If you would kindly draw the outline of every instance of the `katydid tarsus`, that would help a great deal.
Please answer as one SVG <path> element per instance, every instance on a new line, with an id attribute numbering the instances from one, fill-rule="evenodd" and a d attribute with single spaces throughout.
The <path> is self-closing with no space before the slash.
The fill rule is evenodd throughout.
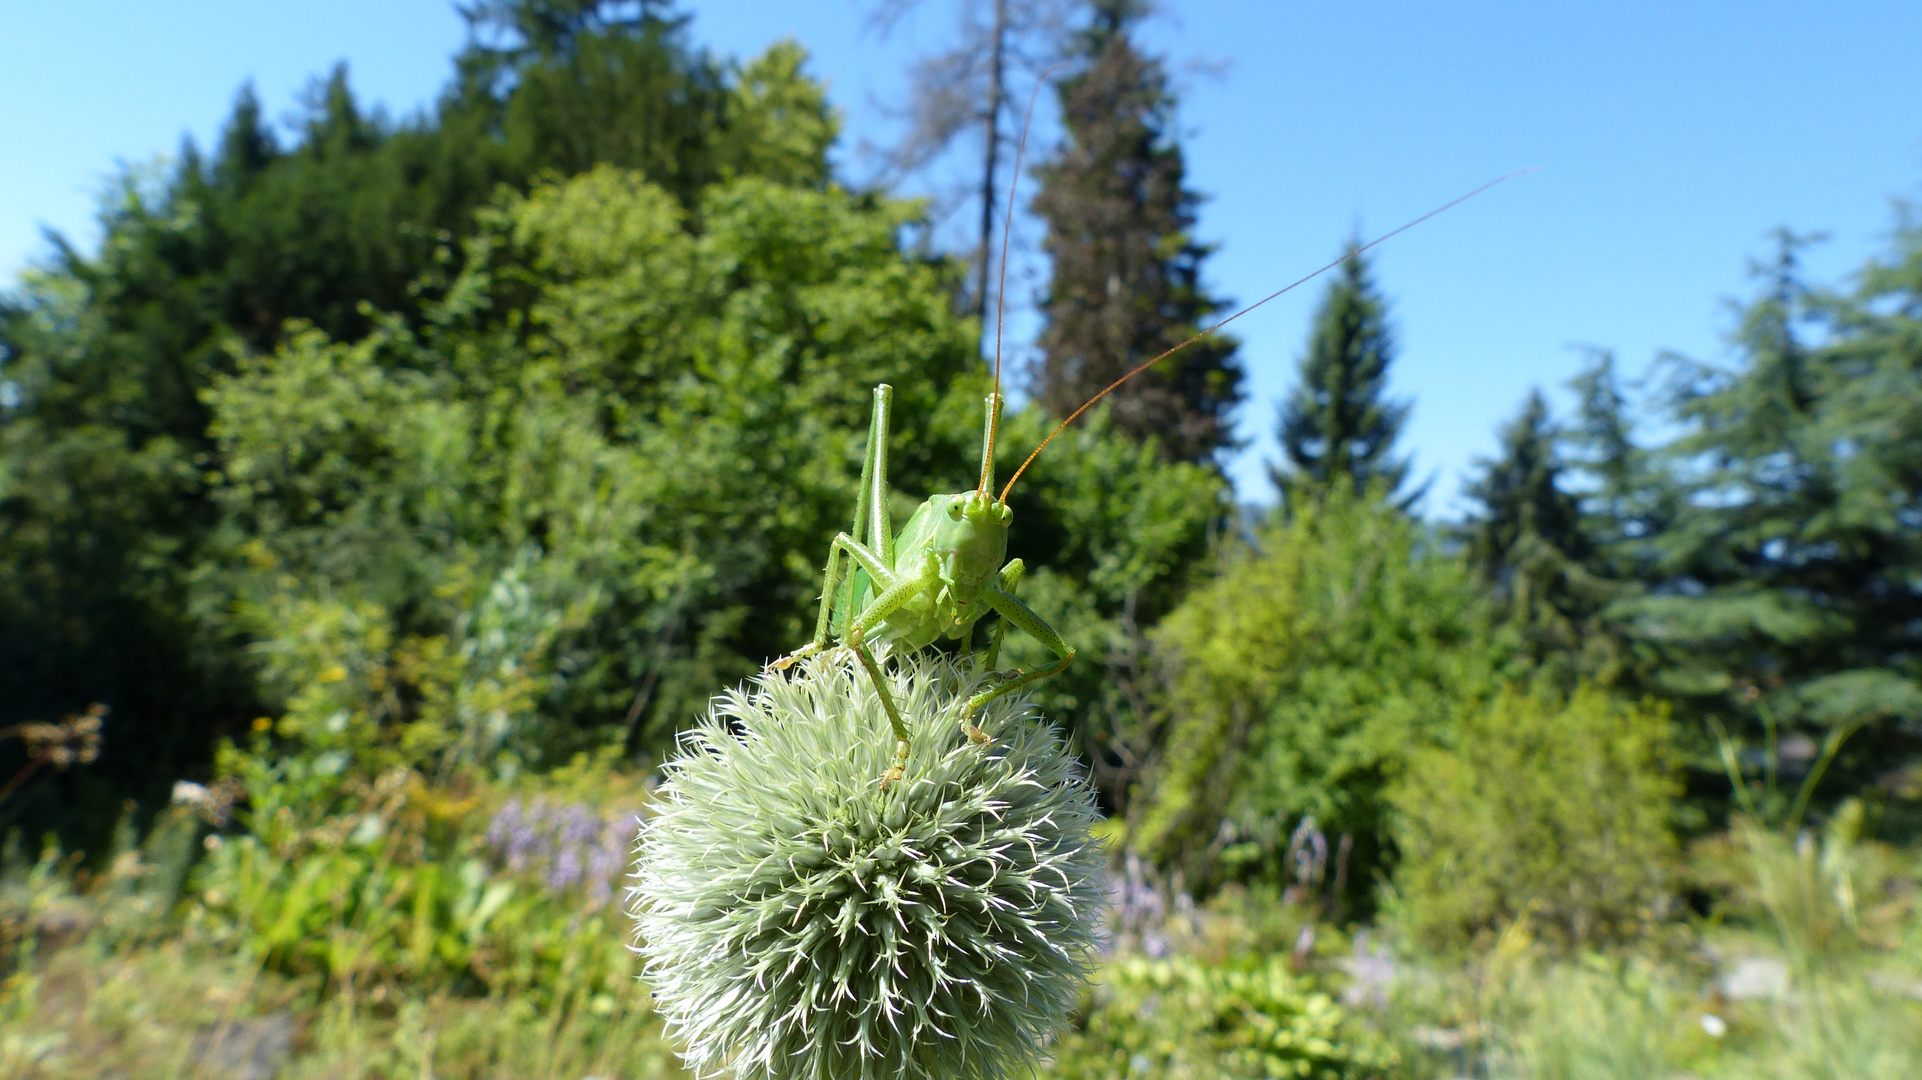
<path id="1" fill-rule="evenodd" d="M 994 491 L 994 455 L 1002 398 L 999 392 L 1000 336 L 998 325 L 993 391 L 986 397 L 982 463 L 976 490 L 930 496 L 916 510 L 897 538 L 888 513 L 887 444 L 891 419 L 891 387 L 876 386 L 853 527 L 832 540 L 815 635 L 806 647 L 769 665 L 775 671 L 826 649 L 836 633 L 868 672 L 898 743 L 893 763 L 881 781 L 883 787 L 902 778 L 910 755 L 909 735 L 870 646 L 886 643 L 909 650 L 924 649 L 944 637 L 971 643 L 976 622 L 991 612 L 1001 615 L 978 659 L 983 668 L 994 673 L 1004 632 L 1012 624 L 1054 653 L 1055 661 L 1029 670 L 999 671 L 990 686 L 966 699 L 960 720 L 968 738 L 978 745 L 991 741 L 972 721 L 984 703 L 1068 668 L 1077 650 L 1014 593 L 1025 568 L 1020 558 L 1003 563 L 1013 516 L 1006 499 L 1021 475 L 1055 437 L 1084 412 L 1127 381 L 1247 313 L 1401 233 L 1529 169 L 1508 173 L 1358 247 L 1130 370 L 1060 422 L 1023 462 L 998 495 Z M 836 627 L 837 594 L 844 621 Z M 1005 226 L 1001 290 L 1005 289 Z"/>

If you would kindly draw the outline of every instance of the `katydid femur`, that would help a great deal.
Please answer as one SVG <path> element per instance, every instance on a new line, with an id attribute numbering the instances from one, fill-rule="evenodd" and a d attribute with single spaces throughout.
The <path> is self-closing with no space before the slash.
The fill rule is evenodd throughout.
<path id="1" fill-rule="evenodd" d="M 982 464 L 977 489 L 965 493 L 932 495 L 918 507 L 897 539 L 888 514 L 887 451 L 892 390 L 886 383 L 876 387 L 853 529 L 836 536 L 831 545 L 815 636 L 809 645 L 769 666 L 777 671 L 829 647 L 831 636 L 840 636 L 867 671 L 898 741 L 892 766 L 882 778 L 883 787 L 903 777 L 910 749 L 906 728 L 869 646 L 891 642 L 918 651 L 945 637 L 970 642 L 976 623 L 991 611 L 1001 616 L 982 655 L 985 668 L 994 671 L 1006 626 L 1018 627 L 1054 653 L 1055 661 L 1026 671 L 1013 670 L 966 701 L 961 720 L 969 740 L 982 745 L 990 740 L 972 721 L 977 710 L 990 700 L 1067 669 L 1077 652 L 1059 633 L 1014 594 L 1025 567 L 1019 558 L 1003 564 L 1012 514 L 1006 500 L 1020 476 L 1055 437 L 1086 410 L 1133 377 L 1256 308 L 1402 232 L 1526 170 L 1519 170 L 1490 182 L 1347 253 L 1130 370 L 1060 422 L 1019 467 L 998 496 L 993 492 L 995 443 L 1002 400 L 999 391 L 1000 344 L 998 327 L 994 391 L 986 399 Z M 836 625 L 837 593 L 843 621 Z"/>

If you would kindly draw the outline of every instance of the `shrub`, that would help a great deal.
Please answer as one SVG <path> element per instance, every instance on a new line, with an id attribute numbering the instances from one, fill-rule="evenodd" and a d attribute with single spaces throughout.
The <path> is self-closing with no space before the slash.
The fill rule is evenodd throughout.
<path id="1" fill-rule="evenodd" d="M 1512 688 L 1485 707 L 1464 711 L 1455 746 L 1419 752 L 1390 796 L 1401 817 L 1397 831 L 1402 858 L 1394 879 L 1402 917 L 1411 931 L 1431 946 L 1447 948 L 1486 939 L 1506 925 L 1527 916 L 1538 936 L 1569 947 L 1586 947 L 1629 938 L 1647 927 L 1663 903 L 1666 874 L 1676 850 L 1669 824 L 1672 801 L 1679 793 L 1671 756 L 1668 712 L 1663 706 L 1625 704 L 1592 687 L 1581 687 L 1565 700 Z"/>
<path id="2" fill-rule="evenodd" d="M 1284 956 L 1271 956 L 1251 966 L 1217 967 L 1184 955 L 1167 960 L 1128 959 L 1110 967 L 1085 1019 L 1059 1041 L 1047 1075 L 1065 1080 L 1100 1080 L 1153 1076 L 1176 1080 L 1256 1080 L 1357 1078 L 1382 1075 L 1395 1059 L 1362 1030 L 1348 1023 L 1341 1008 L 1288 971 Z"/>
<path id="3" fill-rule="evenodd" d="M 1237 878 L 1284 886 L 1294 879 L 1287 858 L 1290 829 L 1306 814 L 1339 846 L 1345 834 L 1353 846 L 1346 880 L 1365 888 L 1389 845 L 1390 818 L 1381 792 L 1413 750 L 1436 740 L 1448 727 L 1457 702 L 1483 694 L 1492 663 L 1473 585 L 1461 561 L 1434 551 L 1416 522 L 1378 499 L 1339 488 L 1264 529 L 1249 548 L 1229 551 L 1217 579 L 1191 593 L 1158 629 L 1154 645 L 1172 666 L 1171 719 L 1153 784 L 1131 812 L 1131 843 L 1161 866 L 1180 865 L 1192 885 Z"/>

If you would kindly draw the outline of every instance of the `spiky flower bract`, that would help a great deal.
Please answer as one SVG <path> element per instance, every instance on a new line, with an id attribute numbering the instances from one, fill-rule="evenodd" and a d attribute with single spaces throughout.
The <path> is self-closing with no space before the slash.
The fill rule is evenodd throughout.
<path id="1" fill-rule="evenodd" d="M 685 734 L 642 832 L 631 908 L 654 999 L 695 1073 L 753 1080 L 990 1080 L 1023 1070 L 1076 1004 L 1088 971 L 1102 902 L 1091 793 L 1056 731 L 1018 694 L 995 699 L 974 718 L 994 742 L 976 746 L 961 735 L 961 708 L 985 677 L 938 656 L 910 656 L 886 677 L 913 738 L 904 780 L 881 787 L 897 746 L 868 676 L 838 650 L 806 663 L 793 678 L 768 674 L 717 698 L 704 721 Z"/>

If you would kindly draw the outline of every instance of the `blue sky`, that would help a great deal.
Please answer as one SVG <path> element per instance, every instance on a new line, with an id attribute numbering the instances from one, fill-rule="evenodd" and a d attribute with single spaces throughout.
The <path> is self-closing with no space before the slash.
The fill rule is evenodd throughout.
<path id="1" fill-rule="evenodd" d="M 1767 254 L 1766 234 L 1779 225 L 1831 234 L 1807 261 L 1814 277 L 1837 281 L 1882 246 L 1891 223 L 1890 198 L 1917 194 L 1922 175 L 1922 5 L 1910 3 L 1262 3 L 1192 0 L 1149 22 L 1143 39 L 1176 70 L 1191 184 L 1209 195 L 1199 231 L 1221 247 L 1206 272 L 1216 293 L 1249 302 L 1327 260 L 1351 232 L 1381 233 L 1508 169 L 1543 167 L 1377 249 L 1377 277 L 1391 299 L 1402 350 L 1391 383 L 1415 407 L 1403 443 L 1436 484 L 1428 510 L 1452 514 L 1460 479 L 1533 384 L 1556 389 L 1580 366 L 1579 346 L 1611 347 L 1634 372 L 1664 348 L 1716 360 L 1731 321 L 1726 301 L 1749 294 L 1746 261 Z M 445 0 L 340 0 L 327 4 L 98 0 L 87 5 L 4 4 L 0 20 L 0 283 L 46 252 L 39 231 L 49 226 L 91 246 L 96 198 L 119 169 L 173 154 L 185 133 L 210 143 L 242 82 L 252 79 L 270 116 L 291 112 L 308 80 L 344 59 L 359 95 L 401 115 L 431 103 L 465 30 Z M 849 125 L 840 161 L 851 176 L 867 172 L 857 144 L 887 141 L 906 66 L 918 50 L 938 47 L 956 20 L 950 0 L 925 0 L 915 17 L 884 41 L 867 28 L 864 3 L 736 1 L 691 5 L 693 39 L 719 53 L 746 57 L 785 35 L 805 43 Z M 1238 322 L 1252 391 L 1240 427 L 1250 444 L 1230 465 L 1244 498 L 1265 499 L 1275 400 L 1290 384 L 1318 287 L 1309 286 Z M 1036 286 L 1031 259 L 1016 301 Z M 1015 311 L 1011 333 L 1033 325 Z"/>

